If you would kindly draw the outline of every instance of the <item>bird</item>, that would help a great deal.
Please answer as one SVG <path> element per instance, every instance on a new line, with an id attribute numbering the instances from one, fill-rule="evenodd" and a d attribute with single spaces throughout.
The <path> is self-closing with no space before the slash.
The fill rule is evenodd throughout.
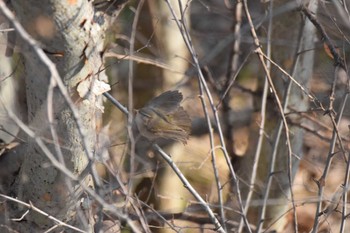
<path id="1" fill-rule="evenodd" d="M 180 106 L 183 99 L 182 93 L 177 90 L 172 91 L 167 91 L 154 98 L 148 102 L 145 106 L 137 111 L 135 118 L 135 122 L 140 134 L 146 138 L 150 141 L 154 141 L 161 138 L 165 139 L 169 139 L 182 142 L 184 144 L 186 144 L 191 130 L 191 120 L 188 114 L 182 106 Z"/>

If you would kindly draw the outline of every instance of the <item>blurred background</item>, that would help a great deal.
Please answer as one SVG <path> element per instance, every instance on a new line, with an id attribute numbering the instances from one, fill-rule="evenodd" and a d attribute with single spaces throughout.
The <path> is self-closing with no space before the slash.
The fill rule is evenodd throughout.
<path id="1" fill-rule="evenodd" d="M 265 60 L 277 93 L 273 93 L 267 82 L 266 74 L 257 54 L 247 17 L 241 3 L 237 1 L 182 1 L 181 12 L 178 1 L 170 2 L 171 6 L 189 33 L 207 85 L 213 98 L 213 103 L 217 110 L 228 155 L 238 177 L 243 203 L 249 205 L 247 212 L 250 223 L 257 226 L 260 218 L 269 176 L 271 184 L 267 199 L 264 227 L 282 232 L 293 229 L 293 222 L 298 218 L 298 228 L 300 232 L 308 232 L 313 228 L 319 191 L 318 182 L 325 169 L 325 164 L 329 162 L 329 170 L 325 178 L 322 209 L 334 207 L 325 214 L 320 214 L 320 232 L 338 231 L 342 220 L 339 212 L 341 208 L 340 197 L 347 194 L 342 187 L 346 173 L 349 134 L 348 121 L 349 111 L 347 107 L 340 114 L 340 109 L 348 90 L 347 70 L 338 72 L 336 63 L 323 36 L 302 12 L 295 1 L 248 1 L 248 7 L 262 50 L 274 63 Z M 132 59 L 134 63 L 133 97 L 136 110 L 142 107 L 153 97 L 168 90 L 180 90 L 184 96 L 183 105 L 193 120 L 191 138 L 185 146 L 180 143 L 165 143 L 164 148 L 201 195 L 218 211 L 218 194 L 211 156 L 211 152 L 215 150 L 217 174 L 222 186 L 224 207 L 227 219 L 238 224 L 229 225 L 237 233 L 240 217 L 237 205 L 237 192 L 220 145 L 217 122 L 209 107 L 209 116 L 213 124 L 214 148 L 210 146 L 209 132 L 200 98 L 198 72 L 182 37 L 183 33 L 178 27 L 165 1 L 144 1 L 136 28 L 131 25 L 139 2 L 131 2 L 112 29 L 110 47 L 107 55 L 108 73 L 114 96 L 126 105 L 128 97 L 129 63 Z M 134 189 L 139 198 L 157 210 L 169 213 L 191 213 L 196 216 L 203 214 L 196 202 L 169 167 L 149 148 L 143 147 L 136 152 L 137 159 Z M 340 55 L 345 61 L 349 47 L 347 36 L 349 15 L 346 9 L 346 2 L 326 1 L 322 2 L 304 1 L 305 5 L 327 34 Z M 107 110 L 104 118 L 110 127 L 111 143 L 119 144 L 109 149 L 111 157 L 119 172 L 127 162 L 126 145 L 119 145 L 127 139 L 125 128 L 126 119 L 120 111 L 107 103 Z M 345 152 L 340 147 L 337 139 L 332 161 L 327 160 L 331 150 L 332 135 L 335 129 L 331 119 L 326 112 L 333 104 L 334 118 L 339 120 L 337 130 Z M 200 232 L 201 226 L 195 222 L 178 220 L 175 225 L 184 227 L 184 232 Z M 281 113 L 276 100 L 277 96 L 284 107 L 284 116 L 287 123 L 290 145 L 286 143 L 286 129 L 281 120 Z M 135 52 L 130 56 L 130 36 L 135 28 Z M 292 203 L 296 205 L 296 215 L 293 214 Z M 250 201 L 246 202 L 249 191 L 252 195 Z M 207 106 L 211 105 L 208 99 L 204 97 Z M 334 99 L 330 105 L 330 97 L 333 93 Z M 295 82 L 290 79 L 284 72 L 292 76 Z M 294 195 L 291 200 L 291 187 Z"/>
<path id="2" fill-rule="evenodd" d="M 109 93 L 134 115 L 153 98 L 169 90 L 179 90 L 184 97 L 181 103 L 193 122 L 190 137 L 186 144 L 169 140 L 155 140 L 171 158 L 196 191 L 207 203 L 227 232 L 350 232 L 348 221 L 349 143 L 350 108 L 347 100 L 349 92 L 348 64 L 350 24 L 349 1 L 311 1 L 262 0 L 258 1 L 210 0 L 188 0 L 144 1 L 129 0 L 103 36 L 103 68 L 106 72 L 111 89 Z M 146 139 L 141 137 L 130 118 L 108 100 L 104 99 L 103 123 L 97 123 L 99 153 L 98 172 L 104 181 L 105 201 L 134 217 L 133 221 L 140 225 L 144 222 L 150 232 L 214 232 L 212 221 L 196 198 L 191 194 L 171 168 Z M 1 79 L 0 94 L 17 116 L 23 115 L 26 103 L 22 79 Z M 1 139 L 7 147 L 20 130 L 8 117 L 0 104 Z M 34 28 L 46 28 L 41 36 L 49 40 L 54 32 L 49 19 L 42 18 Z M 95 7 L 107 15 L 111 14 L 113 4 L 118 5 L 119 1 L 103 1 L 94 1 Z M 0 69 L 2 77 L 11 72 L 8 57 L 1 55 Z M 133 232 L 123 221 L 120 228 L 104 232 Z M 6 183 L 8 171 L 0 169 L 1 183 Z M 8 41 L 0 37 L 2 52 L 8 49 Z M 127 198 L 131 198 L 135 201 L 131 205 Z"/>

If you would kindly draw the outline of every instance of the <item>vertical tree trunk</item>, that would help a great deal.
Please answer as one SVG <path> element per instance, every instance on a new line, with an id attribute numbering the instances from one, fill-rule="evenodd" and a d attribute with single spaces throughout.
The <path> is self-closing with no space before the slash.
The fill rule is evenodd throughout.
<path id="1" fill-rule="evenodd" d="M 316 38 L 316 30 L 312 23 L 308 20 L 305 20 L 302 32 L 302 36 L 299 49 L 294 71 L 290 74 L 295 78 L 298 83 L 307 88 L 310 86 L 310 82 L 314 69 L 314 58 L 315 50 L 314 50 Z M 288 171 L 287 156 L 287 150 L 286 145 L 285 132 L 282 132 L 282 136 L 280 140 L 275 167 L 274 171 L 278 172 L 283 170 L 285 172 L 275 175 L 276 181 L 272 188 L 275 192 L 271 193 L 272 197 L 284 199 L 286 193 L 290 199 L 291 190 L 289 185 L 290 181 L 286 172 Z M 291 144 L 293 154 L 291 160 L 292 171 L 291 175 L 292 181 L 299 167 L 300 161 L 298 158 L 302 158 L 303 154 L 304 130 L 298 126 L 290 126 L 289 129 Z M 309 99 L 298 86 L 292 83 L 287 100 L 289 104 L 285 113 L 296 112 L 306 112 L 309 108 Z M 280 206 L 276 205 L 269 208 L 267 218 L 275 219 L 276 218 L 287 212 L 290 207 L 291 206 L 285 205 Z M 317 12 L 317 1 L 309 1 L 309 9 L 313 12 Z M 295 114 L 291 114 L 287 116 L 294 122 L 301 122 L 300 116 Z M 278 231 L 283 231 L 283 224 L 279 224 L 279 227 L 275 228 Z M 284 193 L 278 190 L 282 189 Z"/>
<path id="2" fill-rule="evenodd" d="M 86 166 L 88 161 L 85 149 L 92 153 L 95 148 L 97 127 L 101 112 L 99 108 L 102 99 L 92 92 L 88 92 L 83 95 L 77 92 L 77 87 L 83 80 L 90 89 L 97 80 L 106 81 L 105 73 L 99 72 L 102 62 L 100 54 L 102 50 L 104 30 L 95 13 L 91 1 L 78 0 L 74 1 L 45 1 L 41 2 L 29 0 L 12 1 L 16 15 L 23 26 L 36 40 L 40 42 L 40 46 L 54 63 L 78 111 L 83 134 L 88 143 L 87 148 L 83 148 L 83 142 L 70 108 L 66 103 L 58 89 L 54 89 L 53 103 L 48 102 L 47 98 L 51 75 L 48 69 L 34 52 L 32 48 L 28 48 L 25 41 L 19 42 L 24 58 L 29 123 L 36 135 L 46 141 L 51 152 L 59 159 L 57 147 L 52 143 L 53 137 L 50 128 L 50 124 L 57 133 L 59 143 L 64 159 L 65 166 L 76 175 L 80 174 Z M 31 202 L 36 206 L 60 219 L 70 220 L 74 214 L 74 209 L 76 202 L 76 196 L 72 195 L 66 177 L 55 168 L 51 166 L 49 160 L 32 138 L 28 138 L 27 147 L 23 165 L 21 169 L 19 178 L 14 189 L 20 199 Z M 50 223 L 46 217 L 31 214 L 26 217 L 40 226 L 44 226 Z M 53 106 L 54 122 L 48 122 L 48 106 Z"/>
<path id="3" fill-rule="evenodd" d="M 254 198 L 258 200 L 277 200 L 283 202 L 287 199 L 290 200 L 292 191 L 291 189 L 293 180 L 299 166 L 299 158 L 303 156 L 303 129 L 297 126 L 288 126 L 288 132 L 292 154 L 289 154 L 286 136 L 286 128 L 282 120 L 281 114 L 277 108 L 274 100 L 267 103 L 267 120 L 265 125 L 264 132 L 268 135 L 270 140 L 264 140 L 258 163 L 257 178 L 254 184 L 242 186 L 243 193 L 246 193 L 255 186 L 258 191 Z M 295 67 L 291 74 L 296 81 L 303 87 L 307 88 L 311 79 L 314 65 L 314 44 L 316 36 L 315 30 L 312 24 L 306 20 L 302 30 L 298 53 L 295 57 L 291 56 L 295 53 L 295 48 L 288 47 L 277 49 L 278 45 L 273 45 L 273 61 L 289 60 L 295 59 Z M 301 121 L 300 116 L 291 114 L 285 115 L 290 112 L 302 112 L 307 110 L 309 106 L 309 100 L 303 91 L 288 78 L 289 84 L 281 82 L 280 74 L 273 75 L 273 81 L 279 94 L 283 106 L 286 106 L 284 113 L 285 117 L 295 121 Z M 249 208 L 249 215 L 254 222 L 256 221 L 259 228 L 258 233 L 262 230 L 262 225 L 267 226 L 273 224 L 272 228 L 281 233 L 289 222 L 286 214 L 291 207 L 289 204 L 277 205 L 265 203 L 261 202 L 261 206 L 253 207 Z M 251 172 L 245 172 L 251 168 L 259 134 L 259 125 L 255 122 L 260 122 L 258 114 L 255 118 L 250 127 L 250 140 L 249 145 L 255 145 L 248 148 L 247 154 L 239 160 L 236 166 L 241 172 L 240 177 L 244 180 L 250 180 Z M 285 24 L 294 29 L 285 32 L 290 38 L 294 38 L 296 43 L 299 39 L 295 29 L 301 23 L 296 20 L 292 26 L 290 20 L 286 19 L 279 22 L 281 24 Z M 278 24 L 274 23 L 273 26 L 276 34 L 281 34 L 282 32 Z M 317 4 L 315 1 L 310 1 L 310 8 L 315 12 Z M 259 95 L 256 102 L 262 102 Z M 280 216 L 286 216 L 281 219 Z M 262 185 L 258 186 L 261 181 Z M 290 85 L 290 88 L 285 88 Z"/>

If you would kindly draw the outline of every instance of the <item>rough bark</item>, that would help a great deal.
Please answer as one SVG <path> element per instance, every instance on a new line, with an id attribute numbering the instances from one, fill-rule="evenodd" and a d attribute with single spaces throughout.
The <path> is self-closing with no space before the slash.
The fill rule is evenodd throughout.
<path id="1" fill-rule="evenodd" d="M 28 108 L 28 118 L 30 126 L 35 132 L 36 136 L 44 139 L 51 152 L 59 159 L 57 147 L 52 142 L 53 138 L 50 126 L 57 132 L 59 144 L 64 158 L 64 165 L 74 174 L 79 175 L 87 165 L 88 160 L 85 149 L 91 152 L 95 150 L 96 138 L 96 132 L 101 113 L 99 106 L 102 98 L 89 91 L 83 96 L 77 92 L 78 85 L 83 81 L 87 81 L 90 89 L 96 80 L 106 81 L 105 73 L 99 72 L 102 62 L 100 54 L 103 44 L 104 27 L 96 16 L 92 3 L 88 1 L 27 1 L 18 0 L 12 2 L 16 16 L 28 32 L 39 42 L 41 47 L 55 64 L 58 71 L 78 112 L 83 134 L 88 144 L 85 148 L 71 109 L 64 100 L 58 88 L 54 89 L 53 103 L 48 102 L 48 89 L 52 77 L 48 69 L 32 49 L 27 47 L 25 41 L 19 41 L 24 60 L 26 89 Z M 15 184 L 14 191 L 21 200 L 30 201 L 39 208 L 60 219 L 71 220 L 77 203 L 77 196 L 71 194 L 73 186 L 59 170 L 51 166 L 47 157 L 32 138 L 28 137 L 26 152 L 20 174 Z M 26 219 L 34 222 L 39 226 L 52 225 L 47 218 L 40 215 L 29 214 Z M 54 122 L 48 122 L 48 106 L 53 107 Z"/>

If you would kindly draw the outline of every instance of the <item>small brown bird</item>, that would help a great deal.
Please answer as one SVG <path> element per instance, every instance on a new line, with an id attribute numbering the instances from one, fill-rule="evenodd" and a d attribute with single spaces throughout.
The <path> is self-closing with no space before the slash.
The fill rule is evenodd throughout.
<path id="1" fill-rule="evenodd" d="M 160 138 L 169 139 L 180 141 L 185 144 L 189 136 L 191 128 L 191 120 L 186 112 L 180 104 L 183 98 L 182 94 L 178 90 L 174 91 L 168 91 L 154 98 L 150 101 L 141 109 L 137 113 L 135 117 L 135 122 L 139 131 L 141 135 L 148 139 L 148 140 L 153 141 Z"/>

